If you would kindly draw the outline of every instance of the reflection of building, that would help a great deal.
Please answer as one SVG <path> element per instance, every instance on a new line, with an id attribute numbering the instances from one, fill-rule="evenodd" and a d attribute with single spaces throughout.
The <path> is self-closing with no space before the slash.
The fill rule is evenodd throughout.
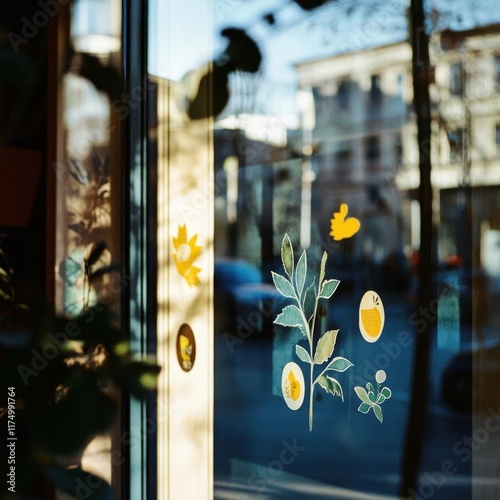
<path id="1" fill-rule="evenodd" d="M 370 252 L 376 260 L 382 258 L 393 249 L 418 249 L 418 208 L 415 192 L 419 182 L 416 128 L 412 113 L 411 48 L 405 41 L 373 49 L 332 56 L 328 58 L 301 63 L 297 67 L 300 89 L 312 92 L 314 105 L 315 121 L 311 140 L 319 152 L 312 160 L 318 175 L 315 190 L 320 206 L 320 215 L 324 224 L 341 202 L 347 202 L 353 215 L 360 217 L 365 224 L 357 254 Z M 477 265 L 481 263 L 481 245 L 470 256 L 470 241 L 483 241 L 498 224 L 493 215 L 482 210 L 478 197 L 463 204 L 463 210 L 458 212 L 456 199 L 465 200 L 464 186 L 491 186 L 480 191 L 496 192 L 500 180 L 500 25 L 493 25 L 462 32 L 447 31 L 435 35 L 430 46 L 435 81 L 431 85 L 433 120 L 432 156 L 436 204 L 441 203 L 441 224 L 439 234 L 439 257 L 444 260 L 448 255 L 462 254 L 464 258 L 474 258 Z M 466 207 L 476 211 L 481 221 L 465 241 L 460 229 Z M 408 221 L 404 228 L 401 220 Z"/>
<path id="2" fill-rule="evenodd" d="M 440 193 L 441 220 L 440 245 L 440 258 L 445 259 L 452 255 L 460 255 L 469 267 L 472 262 L 476 266 L 485 267 L 486 242 L 500 227 L 497 215 L 498 205 L 492 200 L 498 198 L 500 179 L 500 24 L 461 32 L 443 32 L 431 45 L 433 62 L 435 66 L 434 150 L 434 163 L 436 167 L 433 180 Z M 465 229 L 464 219 L 472 214 L 477 222 L 469 230 Z M 471 197 L 465 186 L 475 187 Z M 496 266 L 496 275 L 500 275 L 500 261 Z M 491 273 L 491 261 L 488 266 Z"/>
<path id="3" fill-rule="evenodd" d="M 242 114 L 238 116 L 229 116 L 217 121 L 214 133 L 215 171 L 215 243 L 218 255 L 224 255 L 242 258 L 256 265 L 260 265 L 263 261 L 270 261 L 280 245 L 279 236 L 283 231 L 277 231 L 288 219 L 290 213 L 296 214 L 299 210 L 300 184 L 300 162 L 290 160 L 298 153 L 288 144 L 289 127 L 296 125 L 290 120 L 271 116 Z"/>
<path id="4" fill-rule="evenodd" d="M 319 152 L 313 156 L 313 167 L 318 175 L 313 194 L 317 204 L 317 212 L 323 228 L 328 228 L 328 221 L 343 202 L 349 203 L 349 214 L 363 220 L 357 248 L 351 249 L 349 253 L 359 257 L 365 255 L 380 263 L 392 253 L 399 251 L 405 242 L 401 241 L 401 199 L 396 187 L 396 177 L 402 169 L 404 136 L 409 136 L 408 126 L 409 108 L 411 101 L 411 48 L 405 41 L 366 51 L 360 51 L 302 63 L 297 66 L 300 89 L 312 92 L 314 105 L 315 122 L 310 139 Z"/>

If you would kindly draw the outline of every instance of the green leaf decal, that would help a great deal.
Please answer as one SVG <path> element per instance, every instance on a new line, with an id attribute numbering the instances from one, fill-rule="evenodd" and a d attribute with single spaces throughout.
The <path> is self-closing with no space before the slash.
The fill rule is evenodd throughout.
<path id="1" fill-rule="evenodd" d="M 278 292 L 282 295 L 289 298 L 295 298 L 295 292 L 291 284 L 287 279 L 280 275 L 272 271 L 272 278 L 275 286 Z"/>
<path id="2" fill-rule="evenodd" d="M 296 273 L 295 277 L 298 296 L 299 300 L 302 296 L 302 292 L 303 292 L 306 279 L 307 271 L 307 258 L 305 250 L 304 250 L 298 262 L 296 269 Z"/>
<path id="3" fill-rule="evenodd" d="M 279 325 L 291 327 L 299 327 L 304 334 L 305 328 L 304 323 L 299 309 L 294 305 L 287 305 L 277 317 L 274 321 L 274 323 Z"/>
<path id="4" fill-rule="evenodd" d="M 389 399 L 392 395 L 392 394 L 391 390 L 387 387 L 384 387 L 381 392 L 381 394 L 386 398 L 384 399 Z"/>
<path id="5" fill-rule="evenodd" d="M 327 254 L 325 251 L 322 256 L 320 268 L 320 272 L 319 283 L 320 288 L 321 288 L 323 283 L 325 272 L 326 262 L 327 258 Z"/>
<path id="6" fill-rule="evenodd" d="M 382 411 L 380 406 L 374 403 L 373 408 L 375 415 L 380 422 L 382 423 L 383 421 L 383 416 Z"/>
<path id="7" fill-rule="evenodd" d="M 317 344 L 316 351 L 314 357 L 314 364 L 321 364 L 327 361 L 332 354 L 333 353 L 337 336 L 339 330 L 332 330 L 326 332 L 319 340 Z"/>
<path id="8" fill-rule="evenodd" d="M 320 294 L 320 298 L 329 299 L 333 294 L 336 290 L 340 282 L 339 280 L 333 279 L 331 280 L 327 280 L 323 283 Z"/>
<path id="9" fill-rule="evenodd" d="M 374 389 L 372 384 L 371 383 L 367 383 L 366 387 L 368 392 L 374 392 Z"/>
<path id="10" fill-rule="evenodd" d="M 315 279 L 311 284 L 306 290 L 305 295 L 304 293 L 303 308 L 304 314 L 308 322 L 314 313 L 316 298 L 316 292 L 314 287 L 315 283 Z"/>
<path id="11" fill-rule="evenodd" d="M 332 370 L 340 372 L 344 372 L 354 364 L 350 362 L 350 361 L 343 357 L 335 357 L 330 363 L 327 368 L 327 370 Z"/>
<path id="12" fill-rule="evenodd" d="M 299 345 L 296 345 L 296 353 L 300 360 L 302 360 L 302 361 L 310 364 L 311 363 L 311 359 L 309 354 L 304 348 Z"/>
<path id="13" fill-rule="evenodd" d="M 380 393 L 377 398 L 376 401 L 377 404 L 382 404 L 386 399 L 386 397 L 381 393 Z"/>
<path id="14" fill-rule="evenodd" d="M 372 403 L 369 399 L 368 395 L 366 391 L 363 387 L 359 386 L 358 386 L 353 389 L 361 400 L 363 402 L 371 406 L 373 404 Z"/>
<path id="15" fill-rule="evenodd" d="M 368 393 L 368 397 L 371 403 L 375 403 L 375 398 L 376 400 L 374 392 L 370 391 Z"/>
<path id="16" fill-rule="evenodd" d="M 319 385 L 327 392 L 335 396 L 340 396 L 343 402 L 344 401 L 342 388 L 340 384 L 337 380 L 333 378 L 328 376 L 322 375 L 318 380 Z"/>
<path id="17" fill-rule="evenodd" d="M 371 407 L 369 404 L 362 402 L 358 408 L 358 411 L 364 414 L 367 414 L 369 411 Z"/>
<path id="18" fill-rule="evenodd" d="M 291 280 L 293 279 L 294 261 L 293 249 L 291 243 L 289 236 L 285 233 L 282 243 L 281 252 L 281 256 L 283 264 L 285 271 Z"/>

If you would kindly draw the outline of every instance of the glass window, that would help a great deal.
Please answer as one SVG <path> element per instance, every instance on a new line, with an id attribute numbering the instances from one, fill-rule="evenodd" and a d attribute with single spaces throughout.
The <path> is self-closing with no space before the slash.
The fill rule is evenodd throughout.
<path id="1" fill-rule="evenodd" d="M 452 131 L 448 133 L 448 138 L 450 150 L 450 155 L 449 159 L 452 164 L 460 162 L 462 158 L 463 154 L 464 141 L 466 132 L 464 129 L 460 128 Z"/>
<path id="2" fill-rule="evenodd" d="M 497 112 L 471 106 L 463 98 L 462 60 L 472 56 L 478 44 L 489 48 L 500 40 L 498 30 L 492 27 L 489 39 L 480 28 L 450 33 L 435 28 L 429 49 L 436 76 L 449 83 L 450 92 L 434 88 L 429 103 L 411 95 L 412 48 L 407 36 L 407 8 L 382 3 L 376 19 L 397 19 L 403 31 L 377 25 L 385 36 L 362 44 L 347 21 L 366 20 L 371 11 L 342 9 L 338 2 L 294 2 L 278 9 L 267 3 L 220 0 L 214 3 L 214 27 L 201 24 L 196 1 L 175 6 L 167 28 L 153 15 L 150 75 L 161 91 L 151 104 L 159 115 L 151 144 L 158 156 L 159 342 L 167 367 L 158 399 L 178 411 L 159 431 L 159 470 L 169 469 L 169 480 L 160 478 L 159 494 L 188 490 L 194 499 L 196 485 L 184 482 L 184 471 L 198 471 L 199 483 L 218 499 L 345 498 L 397 498 L 411 468 L 414 481 L 403 494 L 417 498 L 476 498 L 500 494 L 491 463 L 496 463 L 496 437 L 484 431 L 489 408 L 497 408 L 494 390 L 498 355 L 495 303 L 500 263 L 497 253 L 499 189 L 496 174 L 486 180 L 484 165 L 473 161 L 466 138 L 478 135 L 480 119 Z M 196 360 L 192 371 L 186 373 L 170 354 L 181 323 L 198 325 Z M 425 105 L 434 106 L 427 129 L 415 116 Z M 415 442 L 413 422 L 420 419 L 423 437 Z M 426 183 L 426 160 L 432 157 L 431 182 Z M 342 36 L 331 36 L 332 25 L 340 30 L 346 20 Z M 429 141 L 421 141 L 424 130 L 431 130 Z M 162 2 L 149 1 L 161 13 Z M 441 143 L 444 129 L 450 146 Z M 174 444 L 185 451 L 177 456 Z"/>
<path id="3" fill-rule="evenodd" d="M 500 125 L 496 125 L 495 128 L 495 138 L 496 156 L 499 157 L 500 155 Z"/>
<path id="4" fill-rule="evenodd" d="M 69 38 L 65 42 L 74 49 L 67 53 L 68 62 L 61 80 L 61 113 L 60 120 L 61 140 L 58 160 L 53 166 L 57 175 L 57 197 L 56 296 L 57 314 L 72 318 L 80 317 L 97 304 L 107 305 L 115 314 L 120 312 L 121 291 L 126 286 L 122 272 L 124 268 L 121 258 L 120 204 L 121 196 L 120 118 L 117 103 L 122 87 L 120 74 L 121 38 L 121 3 L 113 0 L 79 0 L 73 4 L 69 21 Z M 82 453 L 80 458 L 83 469 L 93 472 L 118 488 L 121 480 L 119 463 L 124 459 L 112 461 L 113 454 L 121 447 L 117 424 L 116 429 L 94 438 Z"/>
<path id="5" fill-rule="evenodd" d="M 371 161 L 378 161 L 380 157 L 380 140 L 379 136 L 368 136 L 365 141 L 365 156 L 366 160 Z"/>
<path id="6" fill-rule="evenodd" d="M 370 78 L 371 81 L 370 86 L 369 97 L 371 105 L 372 104 L 378 104 L 380 101 L 382 97 L 382 92 L 380 88 L 380 75 L 372 75 Z"/>
<path id="7" fill-rule="evenodd" d="M 460 96 L 463 94 L 464 88 L 464 76 L 462 62 L 459 62 L 451 64 L 449 72 L 449 87 L 451 95 Z"/>
<path id="8" fill-rule="evenodd" d="M 500 92 L 500 55 L 495 55 L 493 59 L 493 76 L 494 88 L 495 92 Z"/>
<path id="9" fill-rule="evenodd" d="M 345 109 L 349 106 L 350 98 L 350 90 L 351 84 L 349 80 L 341 80 L 338 85 L 337 96 L 337 100 L 340 108 Z"/>

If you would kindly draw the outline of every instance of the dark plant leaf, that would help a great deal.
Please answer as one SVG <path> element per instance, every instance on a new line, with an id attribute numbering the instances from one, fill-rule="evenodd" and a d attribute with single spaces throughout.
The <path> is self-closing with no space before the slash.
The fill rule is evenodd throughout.
<path id="1" fill-rule="evenodd" d="M 226 68 L 230 71 L 236 71 L 238 70 L 252 73 L 256 73 L 259 69 L 262 59 L 261 53 L 255 41 L 243 30 L 238 28 L 231 27 L 222 30 L 221 35 L 229 39 L 229 43 L 224 52 L 221 58 L 225 63 Z"/>
<path id="2" fill-rule="evenodd" d="M 120 271 L 121 269 L 120 265 L 118 264 L 110 264 L 112 265 L 104 266 L 102 267 L 93 272 L 89 275 L 89 279 L 92 280 L 92 279 L 114 271 Z"/>
<path id="3" fill-rule="evenodd" d="M 70 159 L 70 163 L 72 168 L 68 167 L 67 170 L 70 175 L 81 185 L 86 185 L 89 181 L 87 173 L 79 163 L 78 160 Z"/>
<path id="4" fill-rule="evenodd" d="M 327 3 L 330 0 L 294 0 L 301 8 L 307 11 L 310 11 Z"/>
<path id="5" fill-rule="evenodd" d="M 92 244 L 92 249 L 89 254 L 88 258 L 86 260 L 88 266 L 91 266 L 97 262 L 106 248 L 107 248 L 107 243 L 102 240 Z"/>
<path id="6" fill-rule="evenodd" d="M 136 398 L 141 399 L 145 398 L 156 386 L 157 378 L 162 368 L 153 361 L 143 360 L 127 360 L 115 366 L 112 375 L 118 384 Z"/>
<path id="7" fill-rule="evenodd" d="M 189 103 L 187 111 L 188 115 L 191 119 L 203 119 L 212 116 L 216 116 L 222 112 L 226 105 L 229 99 L 228 78 L 228 72 L 226 68 L 214 65 L 212 70 L 207 72 L 201 77 L 196 95 Z"/>
<path id="8" fill-rule="evenodd" d="M 53 466 L 45 468 L 45 473 L 48 479 L 51 480 L 58 489 L 76 498 L 83 498 L 93 500 L 115 500 L 116 497 L 110 485 L 103 479 L 89 472 L 87 472 L 78 467 L 69 469 L 65 469 L 58 466 Z"/>
<path id="9" fill-rule="evenodd" d="M 85 238 L 88 234 L 85 224 L 81 221 L 80 222 L 68 225 L 68 228 L 83 238 Z"/>
<path id="10" fill-rule="evenodd" d="M 79 318 L 73 320 L 76 324 L 70 331 L 74 340 L 82 340 L 93 346 L 100 344 L 104 346 L 109 353 L 113 352 L 115 345 L 124 341 L 127 337 L 125 329 L 116 329 L 113 325 L 116 318 L 110 310 L 101 304 L 97 304 L 96 306 L 88 308 Z"/>
<path id="11" fill-rule="evenodd" d="M 76 54 L 74 66 L 76 66 L 80 75 L 90 81 L 97 89 L 106 92 L 111 100 L 118 99 L 123 90 L 122 80 L 117 70 L 110 66 L 105 66 L 100 59 L 95 56 L 88 54 Z"/>
<path id="12" fill-rule="evenodd" d="M 39 446 L 51 453 L 71 454 L 79 450 L 89 442 L 95 435 L 106 431 L 112 424 L 116 416 L 117 406 L 116 402 L 102 391 L 98 385 L 98 379 L 96 374 L 77 366 L 72 372 L 79 378 L 75 381 L 70 381 L 67 393 L 61 401 L 42 414 L 36 417 L 34 424 Z"/>
<path id="13" fill-rule="evenodd" d="M 272 26 L 276 24 L 276 20 L 275 15 L 271 12 L 263 16 L 264 21 L 269 25 Z"/>

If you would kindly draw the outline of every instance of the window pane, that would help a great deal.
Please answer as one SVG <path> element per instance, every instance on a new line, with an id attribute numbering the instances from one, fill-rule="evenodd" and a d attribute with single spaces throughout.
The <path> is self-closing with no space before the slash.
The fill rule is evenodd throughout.
<path id="1" fill-rule="evenodd" d="M 158 153 L 171 200 L 165 199 L 165 225 L 182 224 L 187 215 L 180 211 L 191 190 L 200 188 L 201 168 L 213 161 L 214 183 L 206 188 L 205 201 L 213 195 L 214 365 L 204 376 L 214 376 L 213 436 L 214 498 L 398 498 L 405 464 L 418 456 L 416 479 L 404 494 L 425 498 L 479 498 L 499 495 L 495 433 L 485 434 L 486 419 L 499 405 L 494 389 L 498 359 L 495 300 L 498 269 L 498 163 L 492 152 L 498 149 L 498 102 L 485 77 L 477 78 L 476 70 L 488 68 L 500 45 L 499 25 L 475 22 L 457 29 L 459 10 L 444 21 L 442 13 L 428 13 L 430 65 L 415 84 L 430 87 L 430 103 L 413 102 L 413 59 L 422 53 L 408 41 L 407 6 L 394 1 L 372 4 L 294 1 L 287 4 L 217 0 L 213 3 L 213 36 L 202 22 L 203 36 L 190 26 L 186 54 L 162 49 L 159 24 L 153 41 L 156 81 L 165 93 L 158 101 Z M 195 317 L 202 310 L 195 292 L 169 285 L 161 315 Z M 177 261 L 171 255 L 173 239 L 165 237 L 161 264 L 170 284 Z M 181 46 L 186 37 L 176 23 L 185 11 L 176 5 L 167 34 Z M 409 420 L 422 409 L 424 438 L 412 444 Z M 169 365 L 175 384 L 166 383 L 168 397 L 177 398 L 176 383 L 193 383 Z M 416 113 L 428 105 L 431 140 L 418 142 L 425 128 Z M 182 461 L 195 457 L 186 423 L 177 433 L 190 443 Z M 431 157 L 431 185 L 419 184 L 427 157 Z M 426 387 L 426 399 L 415 409 L 415 388 Z M 188 2 L 192 23 L 197 26 L 196 2 Z M 188 417 L 205 419 L 204 409 L 197 408 Z M 207 222 L 195 207 L 194 225 Z M 431 292 L 427 303 L 421 302 L 426 282 Z M 421 251 L 430 242 L 430 262 Z M 213 156 L 207 148 L 207 135 L 213 142 Z M 205 432 L 195 436 L 205 448 Z M 430 345 L 421 342 L 429 332 Z M 496 4 L 491 9 L 500 18 Z"/>
<path id="2" fill-rule="evenodd" d="M 57 314 L 72 318 L 80 316 L 98 303 L 108 305 L 113 312 L 119 312 L 121 290 L 124 282 L 121 275 L 120 186 L 121 159 L 120 154 L 120 123 L 115 100 L 119 97 L 121 88 L 120 66 L 121 48 L 121 3 L 114 0 L 78 0 L 71 5 L 67 45 L 74 48 L 66 53 L 68 62 L 61 80 L 62 95 L 61 104 L 59 157 L 54 166 L 57 176 L 57 199 L 56 296 Z M 118 438 L 119 424 L 115 429 L 93 438 L 80 456 L 69 459 L 68 465 L 80 463 L 83 469 L 90 471 L 105 479 L 119 492 L 120 478 L 119 466 L 124 460 L 112 460 L 113 454 L 121 445 Z M 98 349 L 91 356 L 93 364 L 99 365 Z"/>

